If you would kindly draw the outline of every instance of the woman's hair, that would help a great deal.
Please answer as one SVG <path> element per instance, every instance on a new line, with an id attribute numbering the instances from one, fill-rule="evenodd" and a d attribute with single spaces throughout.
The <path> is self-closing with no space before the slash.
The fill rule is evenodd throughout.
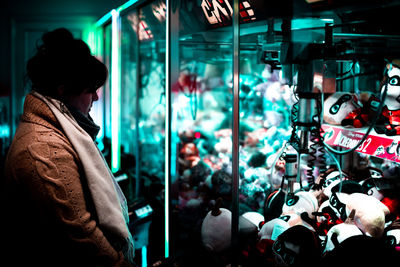
<path id="1" fill-rule="evenodd" d="M 106 66 L 92 55 L 90 49 L 86 43 L 81 40 L 74 38 L 71 32 L 64 28 L 60 28 L 53 31 L 45 33 L 42 37 L 42 43 L 37 49 L 37 53 L 27 62 L 27 75 L 32 84 L 32 88 L 42 94 L 53 97 L 58 97 L 58 87 L 63 86 L 63 94 L 68 95 L 78 95 L 85 91 L 94 92 L 105 83 L 108 75 L 108 71 Z"/>

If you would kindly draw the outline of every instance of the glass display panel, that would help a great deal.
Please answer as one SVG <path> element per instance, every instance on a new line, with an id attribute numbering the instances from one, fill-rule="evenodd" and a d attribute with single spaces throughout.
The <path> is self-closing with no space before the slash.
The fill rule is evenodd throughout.
<path id="1" fill-rule="evenodd" d="M 140 163 L 141 173 L 147 177 L 164 183 L 165 153 L 164 143 L 165 133 L 165 113 L 166 109 L 165 104 L 165 44 L 166 40 L 165 31 L 165 5 L 163 1 L 154 1 L 139 10 L 139 16 L 127 16 L 132 26 L 136 31 L 139 39 L 140 80 L 139 101 L 140 112 L 139 129 L 140 159 Z"/>
<path id="2" fill-rule="evenodd" d="M 224 234 L 221 247 L 215 249 L 229 254 L 230 241 L 230 217 L 232 202 L 232 105 L 233 98 L 232 91 L 232 25 L 227 25 L 213 29 L 208 29 L 200 2 L 173 1 L 172 32 L 171 51 L 178 50 L 178 55 L 171 55 L 171 192 L 171 222 L 170 227 L 171 255 L 179 255 L 178 259 L 182 266 L 215 266 L 220 259 L 216 259 L 213 255 L 214 246 L 207 241 L 213 233 Z M 227 221 L 212 228 L 203 221 L 217 202 Z M 173 39 L 179 32 L 178 40 Z"/>
<path id="3" fill-rule="evenodd" d="M 290 138 L 291 130 L 290 115 L 293 102 L 293 87 L 288 86 L 282 75 L 282 70 L 279 62 L 278 51 L 268 51 L 265 44 L 263 48 L 263 39 L 266 35 L 267 21 L 261 21 L 253 24 L 240 25 L 240 65 L 239 86 L 240 90 L 239 97 L 240 101 L 239 160 L 239 172 L 240 176 L 239 197 L 240 204 L 239 215 L 254 211 L 264 216 L 264 207 L 266 199 L 272 192 L 281 186 L 283 172 L 279 164 L 272 166 L 285 142 Z M 256 32 L 252 29 L 262 25 L 264 30 Z M 276 52 L 275 58 L 273 52 Z"/>
<path id="4" fill-rule="evenodd" d="M 121 15 L 121 143 L 122 147 L 121 154 L 121 166 L 132 178 L 129 188 L 131 195 L 131 208 L 135 215 L 132 224 L 134 236 L 140 239 L 136 242 L 137 255 L 136 260 L 138 264 L 143 264 L 156 262 L 164 257 L 164 229 L 165 217 L 164 213 L 165 149 L 165 114 L 166 110 L 165 95 L 165 45 L 166 41 L 165 28 L 165 1 L 149 1 L 146 5 L 140 8 L 132 8 Z M 145 214 L 138 215 L 135 207 L 142 204 L 148 207 Z M 143 223 L 144 216 L 149 216 L 150 224 Z M 144 232 L 148 233 L 146 239 L 142 236 Z M 146 232 L 142 226 L 147 225 Z"/>

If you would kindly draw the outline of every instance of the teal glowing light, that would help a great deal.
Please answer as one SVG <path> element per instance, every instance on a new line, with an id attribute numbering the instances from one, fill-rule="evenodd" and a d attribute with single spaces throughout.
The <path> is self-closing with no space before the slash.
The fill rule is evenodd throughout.
<path id="1" fill-rule="evenodd" d="M 112 21 L 111 24 L 112 32 L 111 55 L 111 129 L 111 168 L 114 173 L 120 169 L 120 156 L 121 152 L 120 143 L 120 129 L 121 97 L 121 86 L 120 75 L 121 71 L 120 62 L 120 18 L 118 10 L 113 9 L 111 12 Z"/>
<path id="2" fill-rule="evenodd" d="M 112 16 L 111 13 L 113 11 L 109 12 L 102 17 L 96 22 L 96 26 L 99 27 L 100 27 L 104 24 L 110 19 L 111 19 Z"/>
<path id="3" fill-rule="evenodd" d="M 128 8 L 133 5 L 137 2 L 139 1 L 137 0 L 131 0 L 129 1 L 128 1 L 120 6 L 117 10 L 119 12 L 120 12 Z"/>
<path id="4" fill-rule="evenodd" d="M 171 52 L 170 48 L 171 34 L 171 18 L 170 16 L 171 12 L 166 12 L 166 46 L 165 67 L 166 79 L 165 83 L 167 87 L 165 91 L 166 92 L 165 97 L 166 110 L 165 121 L 165 160 L 165 199 L 165 238 L 165 258 L 169 258 L 169 201 L 170 199 L 169 194 L 170 188 L 169 183 L 171 170 L 170 168 L 172 164 L 170 164 L 170 145 L 171 131 L 170 127 L 171 115 L 171 102 L 170 104 L 171 96 L 170 87 L 171 83 L 170 74 Z M 166 9 L 170 11 L 171 5 L 171 0 L 166 0 Z"/>
<path id="5" fill-rule="evenodd" d="M 142 267 L 147 267 L 147 247 L 145 246 L 143 246 L 141 250 L 142 254 Z"/>
<path id="6" fill-rule="evenodd" d="M 118 7 L 119 8 L 114 9 L 106 14 L 97 21 L 95 25 L 96 27 L 100 27 L 104 24 L 111 19 L 112 21 L 112 13 L 113 11 L 117 11 L 119 13 L 124 10 L 128 8 L 138 2 L 138 0 L 130 0 Z"/>

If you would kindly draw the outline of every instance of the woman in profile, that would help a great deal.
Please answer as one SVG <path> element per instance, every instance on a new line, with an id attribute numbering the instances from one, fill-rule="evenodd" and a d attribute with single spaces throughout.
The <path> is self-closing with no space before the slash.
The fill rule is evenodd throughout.
<path id="1" fill-rule="evenodd" d="M 106 66 L 94 57 L 86 43 L 74 37 L 68 30 L 61 28 L 44 34 L 36 54 L 27 62 L 27 74 L 33 89 L 25 98 L 23 115 L 8 153 L 5 165 L 4 197 L 2 215 L 5 225 L 1 236 L 3 255 L 0 260 L 7 258 L 9 266 L 133 266 L 134 248 L 132 239 L 128 226 L 128 215 L 126 201 L 119 187 L 94 141 L 100 128 L 93 121 L 89 114 L 93 102 L 98 100 L 97 90 L 105 83 L 108 73 Z"/>

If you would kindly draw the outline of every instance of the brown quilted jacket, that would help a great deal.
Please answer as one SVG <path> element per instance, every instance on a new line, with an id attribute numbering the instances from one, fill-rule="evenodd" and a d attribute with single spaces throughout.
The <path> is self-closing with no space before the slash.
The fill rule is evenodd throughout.
<path id="1" fill-rule="evenodd" d="M 31 266 L 117 266 L 126 265 L 121 252 L 115 251 L 98 225 L 95 211 L 82 169 L 81 160 L 91 159 L 80 159 L 71 144 L 62 131 L 57 120 L 46 104 L 33 95 L 28 94 L 25 100 L 23 115 L 8 154 L 5 166 L 5 175 L 4 194 L 6 205 L 5 237 L 3 240 L 9 251 L 7 256 L 14 262 L 13 266 L 23 265 L 27 263 Z"/>

